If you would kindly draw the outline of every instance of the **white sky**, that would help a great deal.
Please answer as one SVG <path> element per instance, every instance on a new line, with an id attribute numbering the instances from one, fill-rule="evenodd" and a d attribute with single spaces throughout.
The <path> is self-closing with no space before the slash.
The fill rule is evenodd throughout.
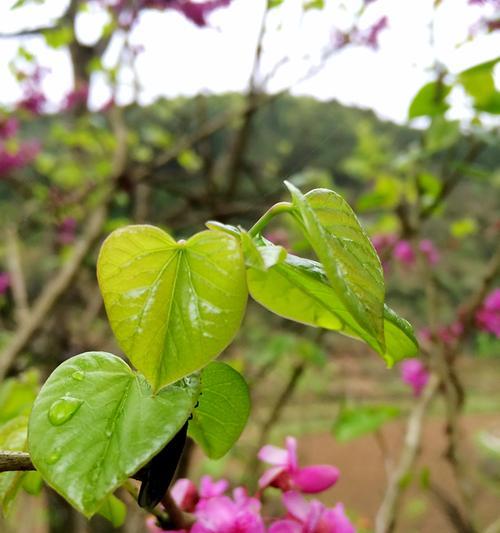
<path id="1" fill-rule="evenodd" d="M 473 42 L 459 46 L 465 40 L 470 26 L 484 12 L 484 8 L 468 5 L 466 0 L 444 0 L 433 17 L 433 0 L 378 0 L 369 6 L 362 20 L 367 26 L 384 14 L 388 14 L 390 27 L 381 34 L 379 51 L 352 46 L 337 53 L 320 73 L 301 83 L 294 83 L 302 77 L 312 63 L 304 60 L 305 55 L 317 60 L 321 51 L 330 41 L 334 27 L 345 27 L 349 22 L 352 9 L 359 5 L 358 0 L 326 0 L 327 7 L 322 11 L 310 11 L 302 17 L 301 0 L 285 0 L 283 6 L 273 11 L 268 24 L 263 59 L 263 73 L 285 56 L 290 58 L 269 85 L 270 91 L 292 85 L 295 94 L 309 94 L 322 99 L 335 98 L 346 104 L 371 108 L 381 116 L 400 122 L 405 120 L 409 103 L 419 87 L 432 78 L 429 68 L 436 59 L 455 72 L 497 56 L 500 51 L 500 34 L 480 37 Z M 243 90 L 248 82 L 258 30 L 265 0 L 234 0 L 230 8 L 217 10 L 210 17 L 210 28 L 199 29 L 174 11 L 151 11 L 143 13 L 130 41 L 144 46 L 145 50 L 139 57 L 136 65 L 141 85 L 140 102 L 147 103 L 160 96 L 191 95 L 201 92 L 217 92 Z M 66 52 L 50 50 L 39 37 L 23 39 L 24 46 L 39 57 L 41 64 L 51 69 L 44 82 L 44 88 L 51 101 L 59 103 L 71 86 L 70 64 Z M 10 12 L 10 0 L 0 0 L 0 33 L 15 32 L 22 28 L 49 23 L 66 5 L 66 0 L 46 0 L 43 6 L 32 6 Z M 11 103 L 19 96 L 19 89 L 8 67 L 20 43 L 19 39 L 0 39 L 0 103 Z M 106 18 L 97 9 L 80 16 L 77 30 L 80 37 L 90 42 L 97 36 Z M 92 88 L 92 100 L 97 107 L 108 99 L 108 90 L 103 80 L 95 79 Z M 467 112 L 463 94 L 454 93 L 451 117 L 463 118 Z M 132 92 L 130 72 L 124 72 L 119 96 L 122 103 L 130 99 Z M 115 59 L 120 41 L 116 38 L 105 59 L 111 64 Z M 434 46 L 430 44 L 430 22 L 434 19 Z"/>

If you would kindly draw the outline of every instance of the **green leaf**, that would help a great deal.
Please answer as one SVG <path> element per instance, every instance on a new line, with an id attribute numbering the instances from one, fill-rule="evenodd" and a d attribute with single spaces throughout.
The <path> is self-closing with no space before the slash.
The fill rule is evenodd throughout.
<path id="1" fill-rule="evenodd" d="M 173 438 L 188 418 L 198 395 L 198 384 L 191 378 L 189 387 L 181 382 L 168 387 L 155 394 L 143 376 L 132 371 L 123 360 L 111 354 L 102 352 L 88 352 L 67 360 L 54 371 L 43 386 L 34 404 L 29 423 L 29 449 L 33 463 L 46 482 L 80 511 L 88 517 L 99 511 L 105 499 L 130 476 L 136 472 Z"/>
<path id="2" fill-rule="evenodd" d="M 425 136 L 425 143 L 428 150 L 432 152 L 444 150 L 450 147 L 458 141 L 460 134 L 460 126 L 459 121 L 448 121 L 442 116 L 438 116 L 433 118 L 432 122 Z"/>
<path id="3" fill-rule="evenodd" d="M 267 271 L 249 268 L 247 274 L 248 285 L 251 296 L 262 305 L 271 311 L 286 318 L 309 325 L 337 331 L 348 336 L 361 339 L 382 355 L 390 366 L 398 360 L 415 355 L 419 349 L 410 324 L 405 320 L 399 317 L 388 306 L 384 305 L 385 350 L 380 345 L 369 332 L 360 327 L 331 285 L 322 266 L 315 261 L 305 259 L 289 254 L 285 261 L 272 267 Z"/>
<path id="4" fill-rule="evenodd" d="M 269 10 L 275 8 L 279 6 L 283 3 L 284 0 L 268 0 L 267 5 L 267 9 Z"/>
<path id="5" fill-rule="evenodd" d="M 262 238 L 254 239 L 245 231 L 241 231 L 241 237 L 242 247 L 245 258 L 245 262 L 246 266 L 262 270 L 267 270 L 273 266 L 284 261 L 287 255 L 287 251 L 283 247 L 274 245 L 270 243 Z"/>
<path id="6" fill-rule="evenodd" d="M 30 410 L 38 392 L 38 372 L 31 370 L 15 378 L 8 378 L 0 384 L 0 425 L 7 421 L 12 419 L 20 415 L 29 415 Z"/>
<path id="7" fill-rule="evenodd" d="M 325 5 L 325 4 L 324 0 L 309 0 L 303 3 L 304 12 L 313 9 L 323 9 Z"/>
<path id="8" fill-rule="evenodd" d="M 127 510 L 126 505 L 118 498 L 111 493 L 105 500 L 98 512 L 98 514 L 102 516 L 108 520 L 116 528 L 117 528 L 124 524 L 126 518 Z"/>
<path id="9" fill-rule="evenodd" d="M 408 118 L 411 119 L 422 116 L 428 116 L 432 117 L 442 115 L 448 110 L 449 106 L 445 100 L 452 88 L 440 81 L 434 81 L 426 84 L 421 88 L 411 102 L 408 114 Z"/>
<path id="10" fill-rule="evenodd" d="M 240 326 L 247 300 L 247 292 L 243 256 L 237 239 L 220 231 L 204 231 L 185 241 L 177 242 L 165 232 L 152 226 L 129 226 L 112 233 L 103 244 L 98 261 L 97 270 L 99 283 L 112 329 L 121 347 L 137 369 L 144 374 L 155 390 L 201 368 L 217 356 L 229 345 Z"/>
<path id="11" fill-rule="evenodd" d="M 348 441 L 363 435 L 376 431 L 387 422 L 399 416 L 400 412 L 400 408 L 390 405 L 381 405 L 377 406 L 369 406 L 343 407 L 340 412 L 332 428 L 332 432 L 336 439 L 343 442 Z"/>
<path id="12" fill-rule="evenodd" d="M 26 451 L 27 429 L 28 420 L 27 416 L 21 415 L 6 422 L 0 428 L 0 449 L 6 451 Z M 0 503 L 3 514 L 7 514 L 22 484 L 23 479 L 25 472 L 12 471 L 14 472 L 8 472 L 0 473 Z"/>
<path id="13" fill-rule="evenodd" d="M 478 226 L 477 222 L 474 218 L 470 217 L 464 217 L 453 222 L 450 226 L 450 233 L 455 237 L 461 239 L 476 233 L 478 230 Z"/>
<path id="14" fill-rule="evenodd" d="M 293 208 L 292 213 L 323 266 L 330 283 L 336 295 L 359 326 L 373 337 L 380 350 L 384 350 L 384 334 L 383 311 L 385 290 L 383 273 L 379 258 L 370 240 L 350 207 L 342 197 L 332 191 L 324 189 L 315 189 L 304 195 L 292 185 L 287 183 L 293 199 Z"/>
<path id="15" fill-rule="evenodd" d="M 193 412 L 193 416 L 189 423 L 189 434 L 204 450 L 211 459 L 218 459 L 225 455 L 232 447 L 238 439 L 246 424 L 250 410 L 250 399 L 248 387 L 243 377 L 233 367 L 221 362 L 213 362 L 204 368 L 201 373 L 201 390 L 197 406 Z"/>
<path id="16" fill-rule="evenodd" d="M 55 49 L 61 48 L 70 44 L 73 40 L 73 30 L 68 26 L 63 26 L 44 31 L 43 35 L 48 46 Z"/>
<path id="17" fill-rule="evenodd" d="M 460 73 L 458 79 L 465 89 L 473 99 L 475 108 L 480 111 L 496 114 L 500 113 L 500 93 L 495 86 L 494 71 L 496 64 L 500 61 L 500 57 L 494 59 L 475 66 Z"/>

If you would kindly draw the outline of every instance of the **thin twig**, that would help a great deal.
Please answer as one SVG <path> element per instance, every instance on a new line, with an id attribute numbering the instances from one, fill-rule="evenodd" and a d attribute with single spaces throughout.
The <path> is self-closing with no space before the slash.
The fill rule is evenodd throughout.
<path id="1" fill-rule="evenodd" d="M 23 272 L 19 248 L 17 232 L 13 226 L 9 226 L 6 230 L 5 240 L 6 250 L 6 260 L 12 288 L 13 297 L 15 305 L 15 312 L 16 320 L 19 325 L 24 322 L 29 314 L 29 308 L 27 292 L 25 280 Z"/>
<path id="2" fill-rule="evenodd" d="M 403 485 L 414 465 L 419 451 L 425 414 L 432 400 L 438 389 L 440 380 L 437 375 L 432 374 L 422 394 L 410 413 L 408 421 L 403 450 L 398 463 L 389 481 L 383 500 L 376 517 L 375 528 L 376 533 L 390 533 L 394 531 L 397 517 L 397 512 L 403 493 Z"/>

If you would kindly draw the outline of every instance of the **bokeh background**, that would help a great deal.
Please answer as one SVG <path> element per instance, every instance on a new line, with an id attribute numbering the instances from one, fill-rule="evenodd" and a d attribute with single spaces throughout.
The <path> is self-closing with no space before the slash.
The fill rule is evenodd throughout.
<path id="1" fill-rule="evenodd" d="M 287 197 L 282 181 L 287 179 L 305 191 L 319 186 L 334 189 L 350 202 L 371 237 L 384 265 L 388 303 L 412 322 L 421 343 L 421 372 L 438 376 L 438 385 L 425 397 L 399 365 L 389 370 L 382 359 L 362 344 L 332 332 L 321 332 L 275 317 L 250 301 L 241 333 L 221 357 L 243 372 L 251 387 L 253 404 L 250 422 L 235 449 L 221 461 L 209 461 L 191 445 L 182 468 L 194 480 L 207 473 L 254 487 L 262 466 L 255 460 L 256 451 L 266 442 L 281 445 L 286 434 L 298 437 L 301 463 L 334 463 L 342 472 L 341 480 L 322 498 L 327 505 L 341 500 L 359 531 L 372 531 L 395 486 L 400 497 L 392 508 L 396 532 L 500 532 L 500 283 L 499 279 L 500 187 L 500 3 L 496 0 L 62 0 L 3 0 L 0 6 L 0 379 L 0 448 L 5 447 L 1 425 L 29 409 L 38 388 L 57 365 L 76 354 L 94 349 L 119 353 L 105 315 L 95 276 L 96 255 L 103 238 L 116 228 L 132 223 L 152 223 L 182 238 L 202 229 L 208 219 L 249 228 L 270 205 Z M 1 532 L 145 532 L 145 515 L 123 494 L 128 516 L 118 528 L 98 516 L 88 522 L 31 473 L 13 481 L 0 473 Z M 287 218 L 272 223 L 265 236 L 299 254 L 312 254 Z"/>

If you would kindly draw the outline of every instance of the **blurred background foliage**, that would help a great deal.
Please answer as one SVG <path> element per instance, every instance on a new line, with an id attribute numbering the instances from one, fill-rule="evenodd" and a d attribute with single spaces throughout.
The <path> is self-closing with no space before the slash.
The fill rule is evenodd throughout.
<path id="1" fill-rule="evenodd" d="M 422 342 L 425 365 L 440 376 L 439 400 L 427 407 L 421 439 L 414 451 L 419 460 L 399 480 L 401 489 L 411 489 L 397 507 L 398 531 L 500 531 L 485 526 L 497 520 L 500 479 L 499 409 L 500 344 L 498 333 L 477 320 L 477 312 L 487 294 L 498 284 L 498 266 L 489 265 L 498 253 L 500 192 L 499 122 L 500 94 L 495 79 L 498 57 L 453 75 L 437 62 L 432 67 L 434 80 L 415 91 L 406 126 L 381 120 L 374 112 L 307 97 L 268 91 L 260 65 L 267 14 L 286 2 L 268 2 L 246 93 L 209 94 L 158 100 L 150 105 L 117 105 L 114 98 L 123 64 L 132 64 L 137 53 L 126 39 L 142 9 L 175 9 L 198 26 L 207 25 L 208 7 L 191 10 L 193 2 L 100 2 L 109 18 L 93 45 L 79 41 L 75 27 L 79 14 L 95 2 L 71 0 L 52 26 L 20 31 L 18 52 L 11 66 L 23 95 L 16 103 L 0 110 L 0 378 L 0 449 L 21 449 L 25 444 L 25 421 L 38 387 L 58 364 L 75 354 L 94 349 L 119 353 L 108 325 L 94 274 L 99 243 L 111 230 L 127 224 L 152 223 L 181 238 L 200 230 L 208 219 L 249 227 L 269 205 L 284 198 L 282 181 L 287 178 L 303 190 L 326 186 L 342 194 L 352 205 L 375 244 L 385 268 L 388 303 L 414 324 Z M 332 494 L 345 502 L 360 531 L 373 531 L 378 507 L 404 444 L 405 418 L 418 402 L 400 379 L 398 369 L 389 370 L 361 344 L 329 332 L 322 334 L 270 315 L 250 303 L 242 332 L 222 357 L 243 373 L 252 387 L 253 406 L 251 422 L 237 447 L 223 461 L 209 462 L 191 447 L 181 471 L 195 477 L 206 472 L 256 484 L 255 451 L 266 442 L 280 442 L 287 433 L 301 437 L 305 461 L 337 463 L 344 478 Z M 8 532 L 110 531 L 115 526 L 99 517 L 87 523 L 33 474 L 8 473 L 0 474 L 0 499 L 9 514 L 0 523 L 0 530 Z M 41 36 L 49 47 L 69 50 L 75 85 L 58 110 L 51 110 L 41 86 L 43 70 L 23 39 L 27 34 Z M 368 28 L 359 24 L 372 2 L 357 2 L 350 28 L 338 33 L 321 61 L 348 46 L 374 46 L 385 25 L 382 18 Z M 312 255 L 286 218 L 268 228 L 267 238 L 301 254 Z M 86 107 L 93 74 L 105 75 L 113 96 L 98 112 Z M 115 525 L 127 532 L 144 530 L 144 518 L 121 492 L 129 513 L 117 502 Z M 470 115 L 461 121 L 449 119 L 449 94 L 457 88 L 469 96 Z M 116 66 L 104 66 L 103 54 L 116 34 L 125 36 Z M 498 30 L 498 4 L 481 20 L 483 33 Z M 305 2 L 304 11 L 323 9 L 323 2 Z M 28 9 L 39 2 L 20 1 L 12 9 Z"/>

